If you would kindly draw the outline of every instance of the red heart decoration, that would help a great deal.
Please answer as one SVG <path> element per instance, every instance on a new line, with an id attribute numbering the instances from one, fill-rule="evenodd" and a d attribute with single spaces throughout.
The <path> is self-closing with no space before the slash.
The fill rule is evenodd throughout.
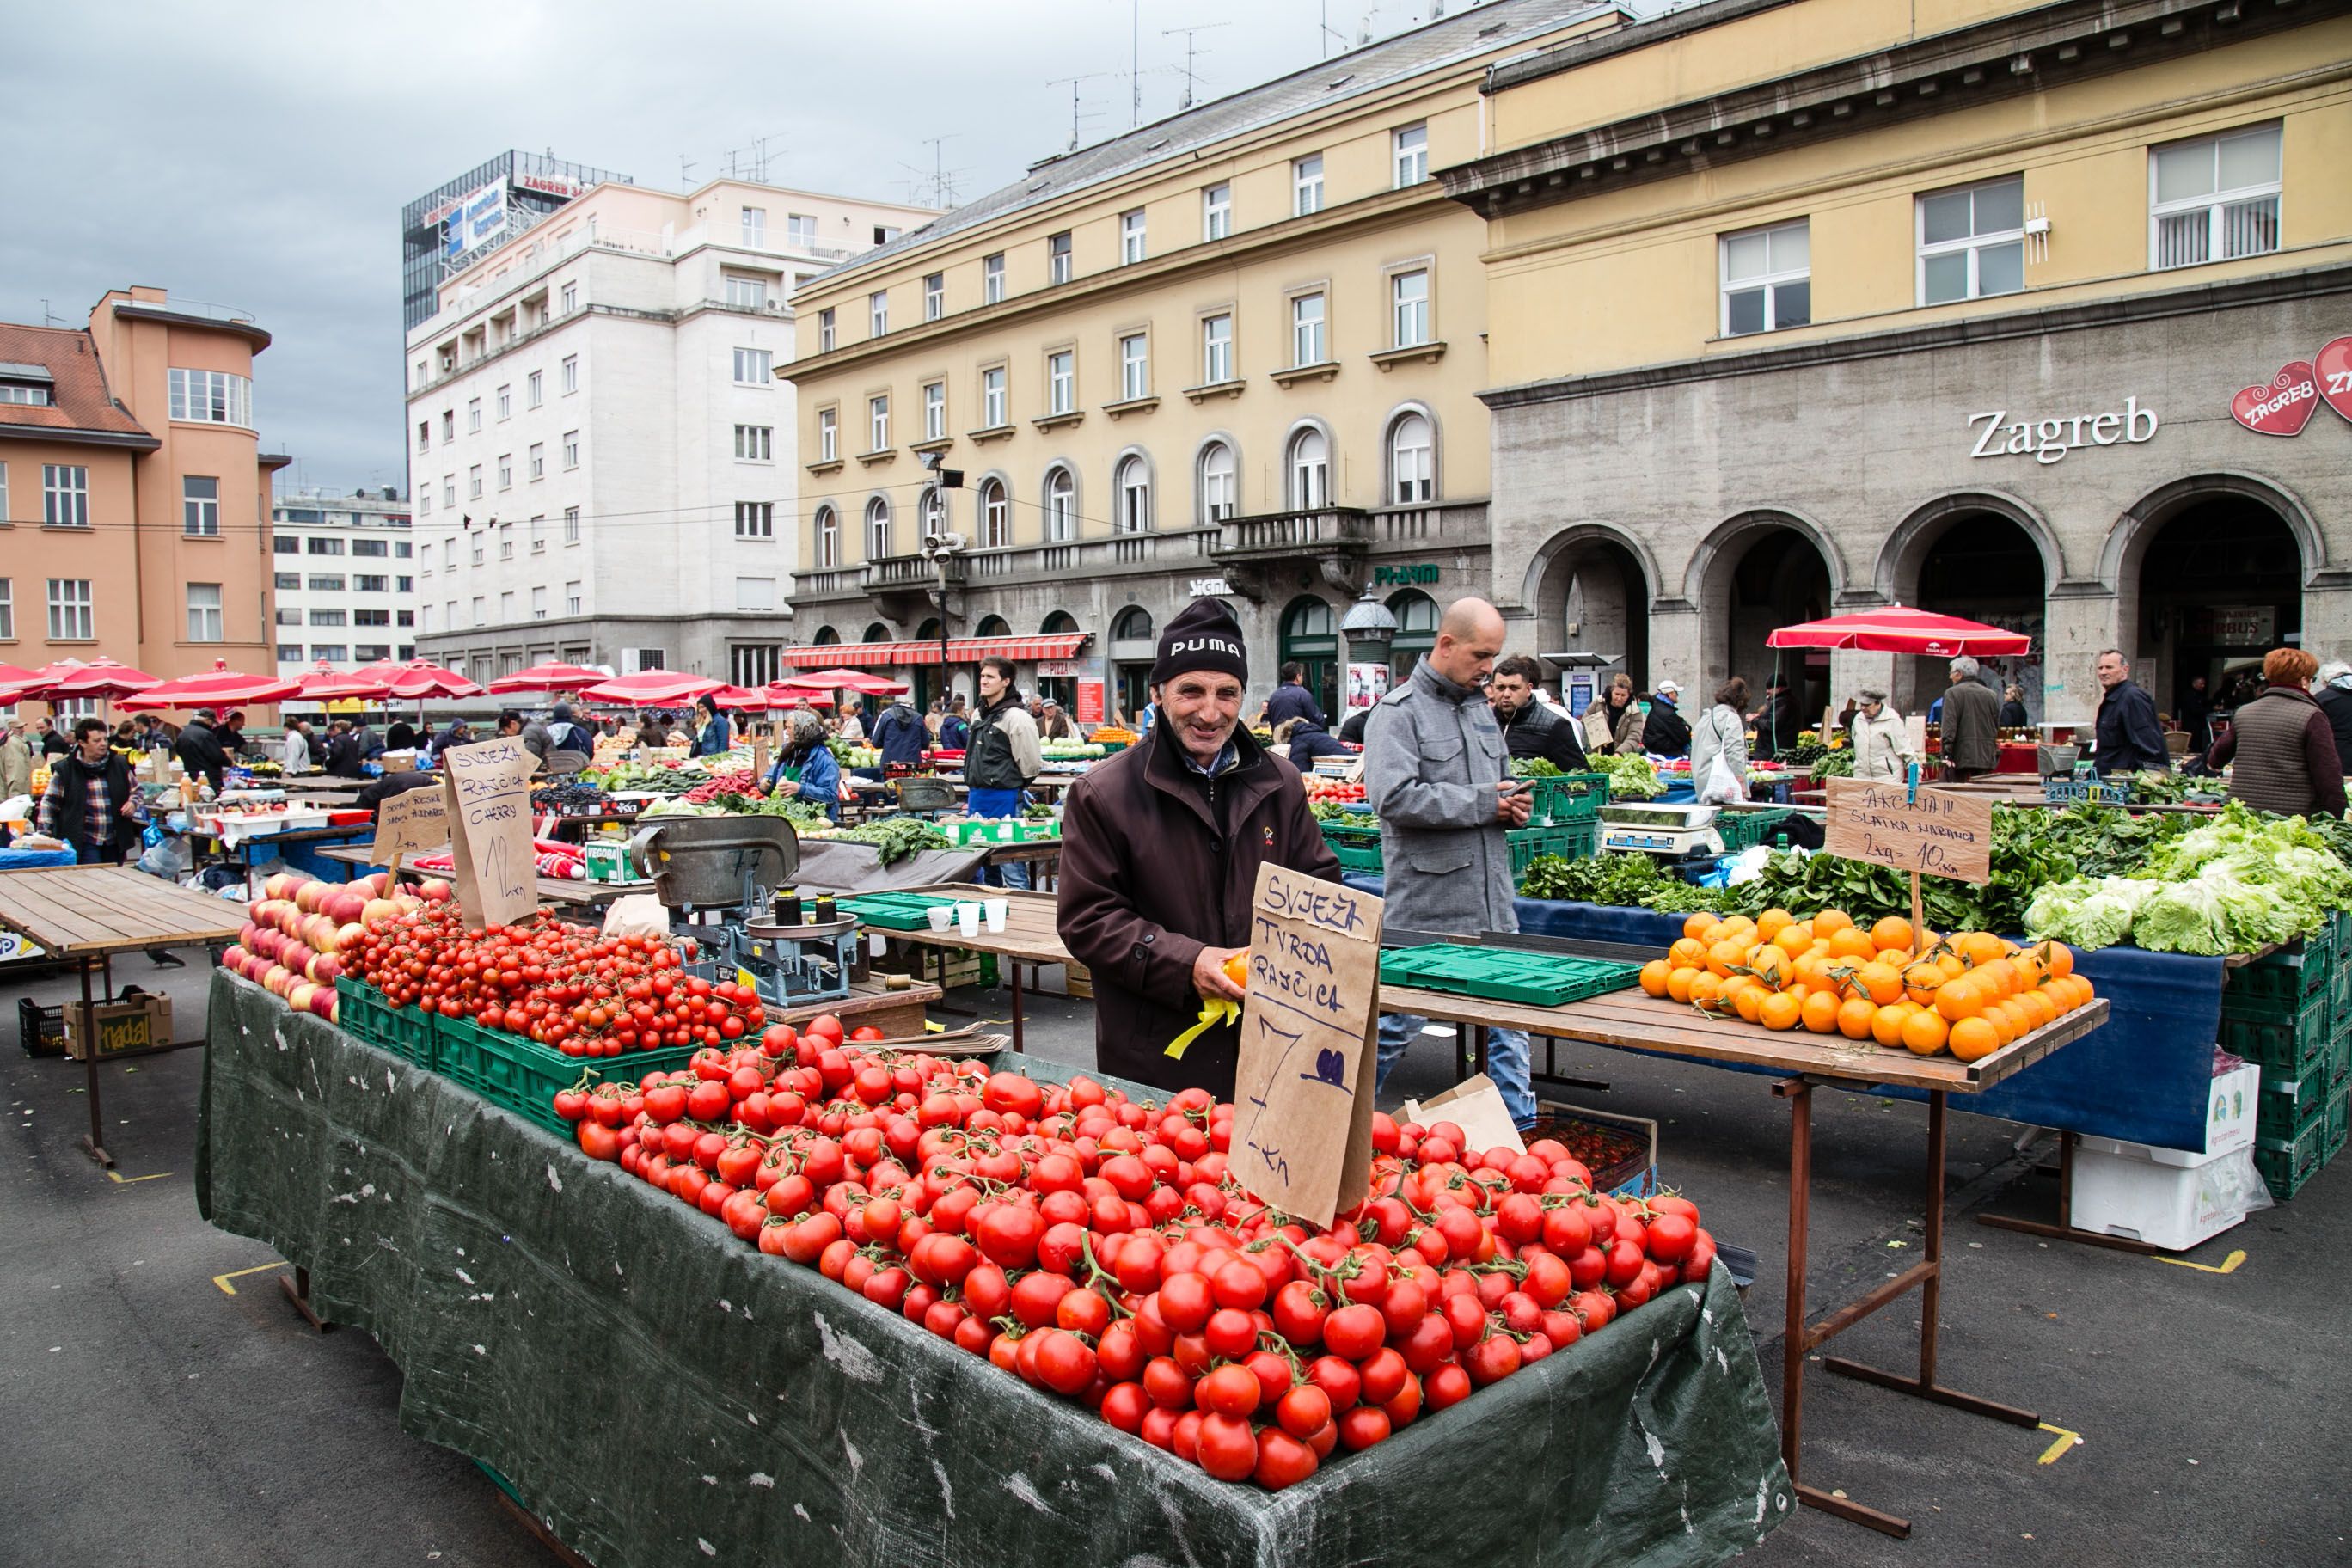
<path id="1" fill-rule="evenodd" d="M 2311 363 L 2294 362 L 2284 367 L 2269 384 L 2245 387 L 2232 399 L 2231 411 L 2236 421 L 2248 429 L 2265 436 L 2292 437 L 2300 433 L 2317 406 L 2319 385 Z"/>
<path id="2" fill-rule="evenodd" d="M 2347 420 L 2352 420 L 2352 334 L 2334 340 L 2323 346 L 2315 357 L 2314 363 L 2317 376 L 2319 397 Z"/>

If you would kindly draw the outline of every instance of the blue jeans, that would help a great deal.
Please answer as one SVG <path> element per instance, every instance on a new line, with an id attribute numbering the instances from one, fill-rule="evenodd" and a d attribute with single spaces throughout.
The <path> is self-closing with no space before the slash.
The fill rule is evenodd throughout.
<path id="1" fill-rule="evenodd" d="M 1023 807 L 1023 793 L 1015 790 L 973 788 L 967 791 L 967 814 L 972 817 L 995 818 L 1013 818 L 1020 816 Z M 1032 885 L 1030 865 L 1025 862 L 1013 862 L 999 866 L 982 866 L 978 876 L 982 884 L 1027 890 Z"/>
<path id="2" fill-rule="evenodd" d="M 1528 1033 L 1516 1029 L 1490 1027 L 1486 1030 L 1488 1075 L 1496 1084 L 1516 1125 L 1523 1131 L 1533 1126 L 1538 1114 L 1531 1087 L 1531 1054 Z M 1385 1081 L 1394 1065 L 1426 1025 L 1426 1018 L 1412 1015 L 1385 1014 L 1380 1018 L 1376 1091 Z"/>

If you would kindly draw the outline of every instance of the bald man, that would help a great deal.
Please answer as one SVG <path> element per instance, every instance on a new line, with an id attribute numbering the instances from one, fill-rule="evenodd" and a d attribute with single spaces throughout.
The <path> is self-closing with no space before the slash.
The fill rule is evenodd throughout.
<path id="1" fill-rule="evenodd" d="M 1434 647 L 1420 659 L 1411 677 L 1373 708 L 1364 733 L 1367 796 L 1382 824 L 1385 928 L 1442 937 L 1517 931 L 1507 830 L 1528 821 L 1532 798 L 1507 776 L 1507 748 L 1485 692 L 1506 637 L 1502 615 L 1484 599 L 1465 598 L 1451 604 L 1442 617 Z M 1528 1037 L 1521 1030 L 1489 1029 L 1489 1070 L 1518 1127 L 1528 1129 L 1535 1121 Z M 1379 1073 L 1381 1081 L 1426 1023 L 1421 1016 L 1387 1016 L 1380 1025 Z"/>

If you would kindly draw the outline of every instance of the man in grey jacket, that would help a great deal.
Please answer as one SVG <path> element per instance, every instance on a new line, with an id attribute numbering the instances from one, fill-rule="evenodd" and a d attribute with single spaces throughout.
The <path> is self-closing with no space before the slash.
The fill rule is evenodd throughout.
<path id="1" fill-rule="evenodd" d="M 1506 637 L 1500 612 L 1485 600 L 1465 597 L 1446 608 L 1433 648 L 1421 658 L 1410 679 L 1374 707 L 1366 726 L 1365 769 L 1368 799 L 1381 821 L 1384 877 L 1384 928 L 1444 936 L 1517 931 L 1507 830 L 1527 825 L 1532 797 L 1508 778 L 1507 744 L 1483 691 Z M 1523 1131 L 1536 1121 L 1528 1037 L 1522 1030 L 1488 1030 L 1488 1066 L 1513 1119 Z M 1380 1024 L 1379 1078 L 1383 1081 L 1426 1019 L 1384 1015 Z"/>

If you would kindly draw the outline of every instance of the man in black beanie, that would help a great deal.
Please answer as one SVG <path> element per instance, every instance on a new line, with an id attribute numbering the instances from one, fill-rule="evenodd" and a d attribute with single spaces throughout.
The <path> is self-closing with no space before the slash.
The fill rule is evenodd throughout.
<path id="1" fill-rule="evenodd" d="M 1096 990 L 1098 1068 L 1171 1091 L 1198 1086 L 1228 1100 L 1234 1091 L 1240 1031 L 1230 1024 L 1202 1033 L 1176 1058 L 1166 1048 L 1196 1022 L 1204 1000 L 1241 1001 L 1245 993 L 1223 973 L 1224 960 L 1246 947 L 1258 868 L 1266 862 L 1333 881 L 1340 872 L 1311 812 L 1297 769 L 1264 751 L 1238 723 L 1248 664 L 1240 628 L 1221 603 L 1205 598 L 1189 605 L 1162 632 L 1150 679 L 1160 720 L 1141 742 L 1094 765 L 1069 793 L 1065 810 L 1057 910 L 1058 931 L 1072 955 L 1087 966 Z"/>

